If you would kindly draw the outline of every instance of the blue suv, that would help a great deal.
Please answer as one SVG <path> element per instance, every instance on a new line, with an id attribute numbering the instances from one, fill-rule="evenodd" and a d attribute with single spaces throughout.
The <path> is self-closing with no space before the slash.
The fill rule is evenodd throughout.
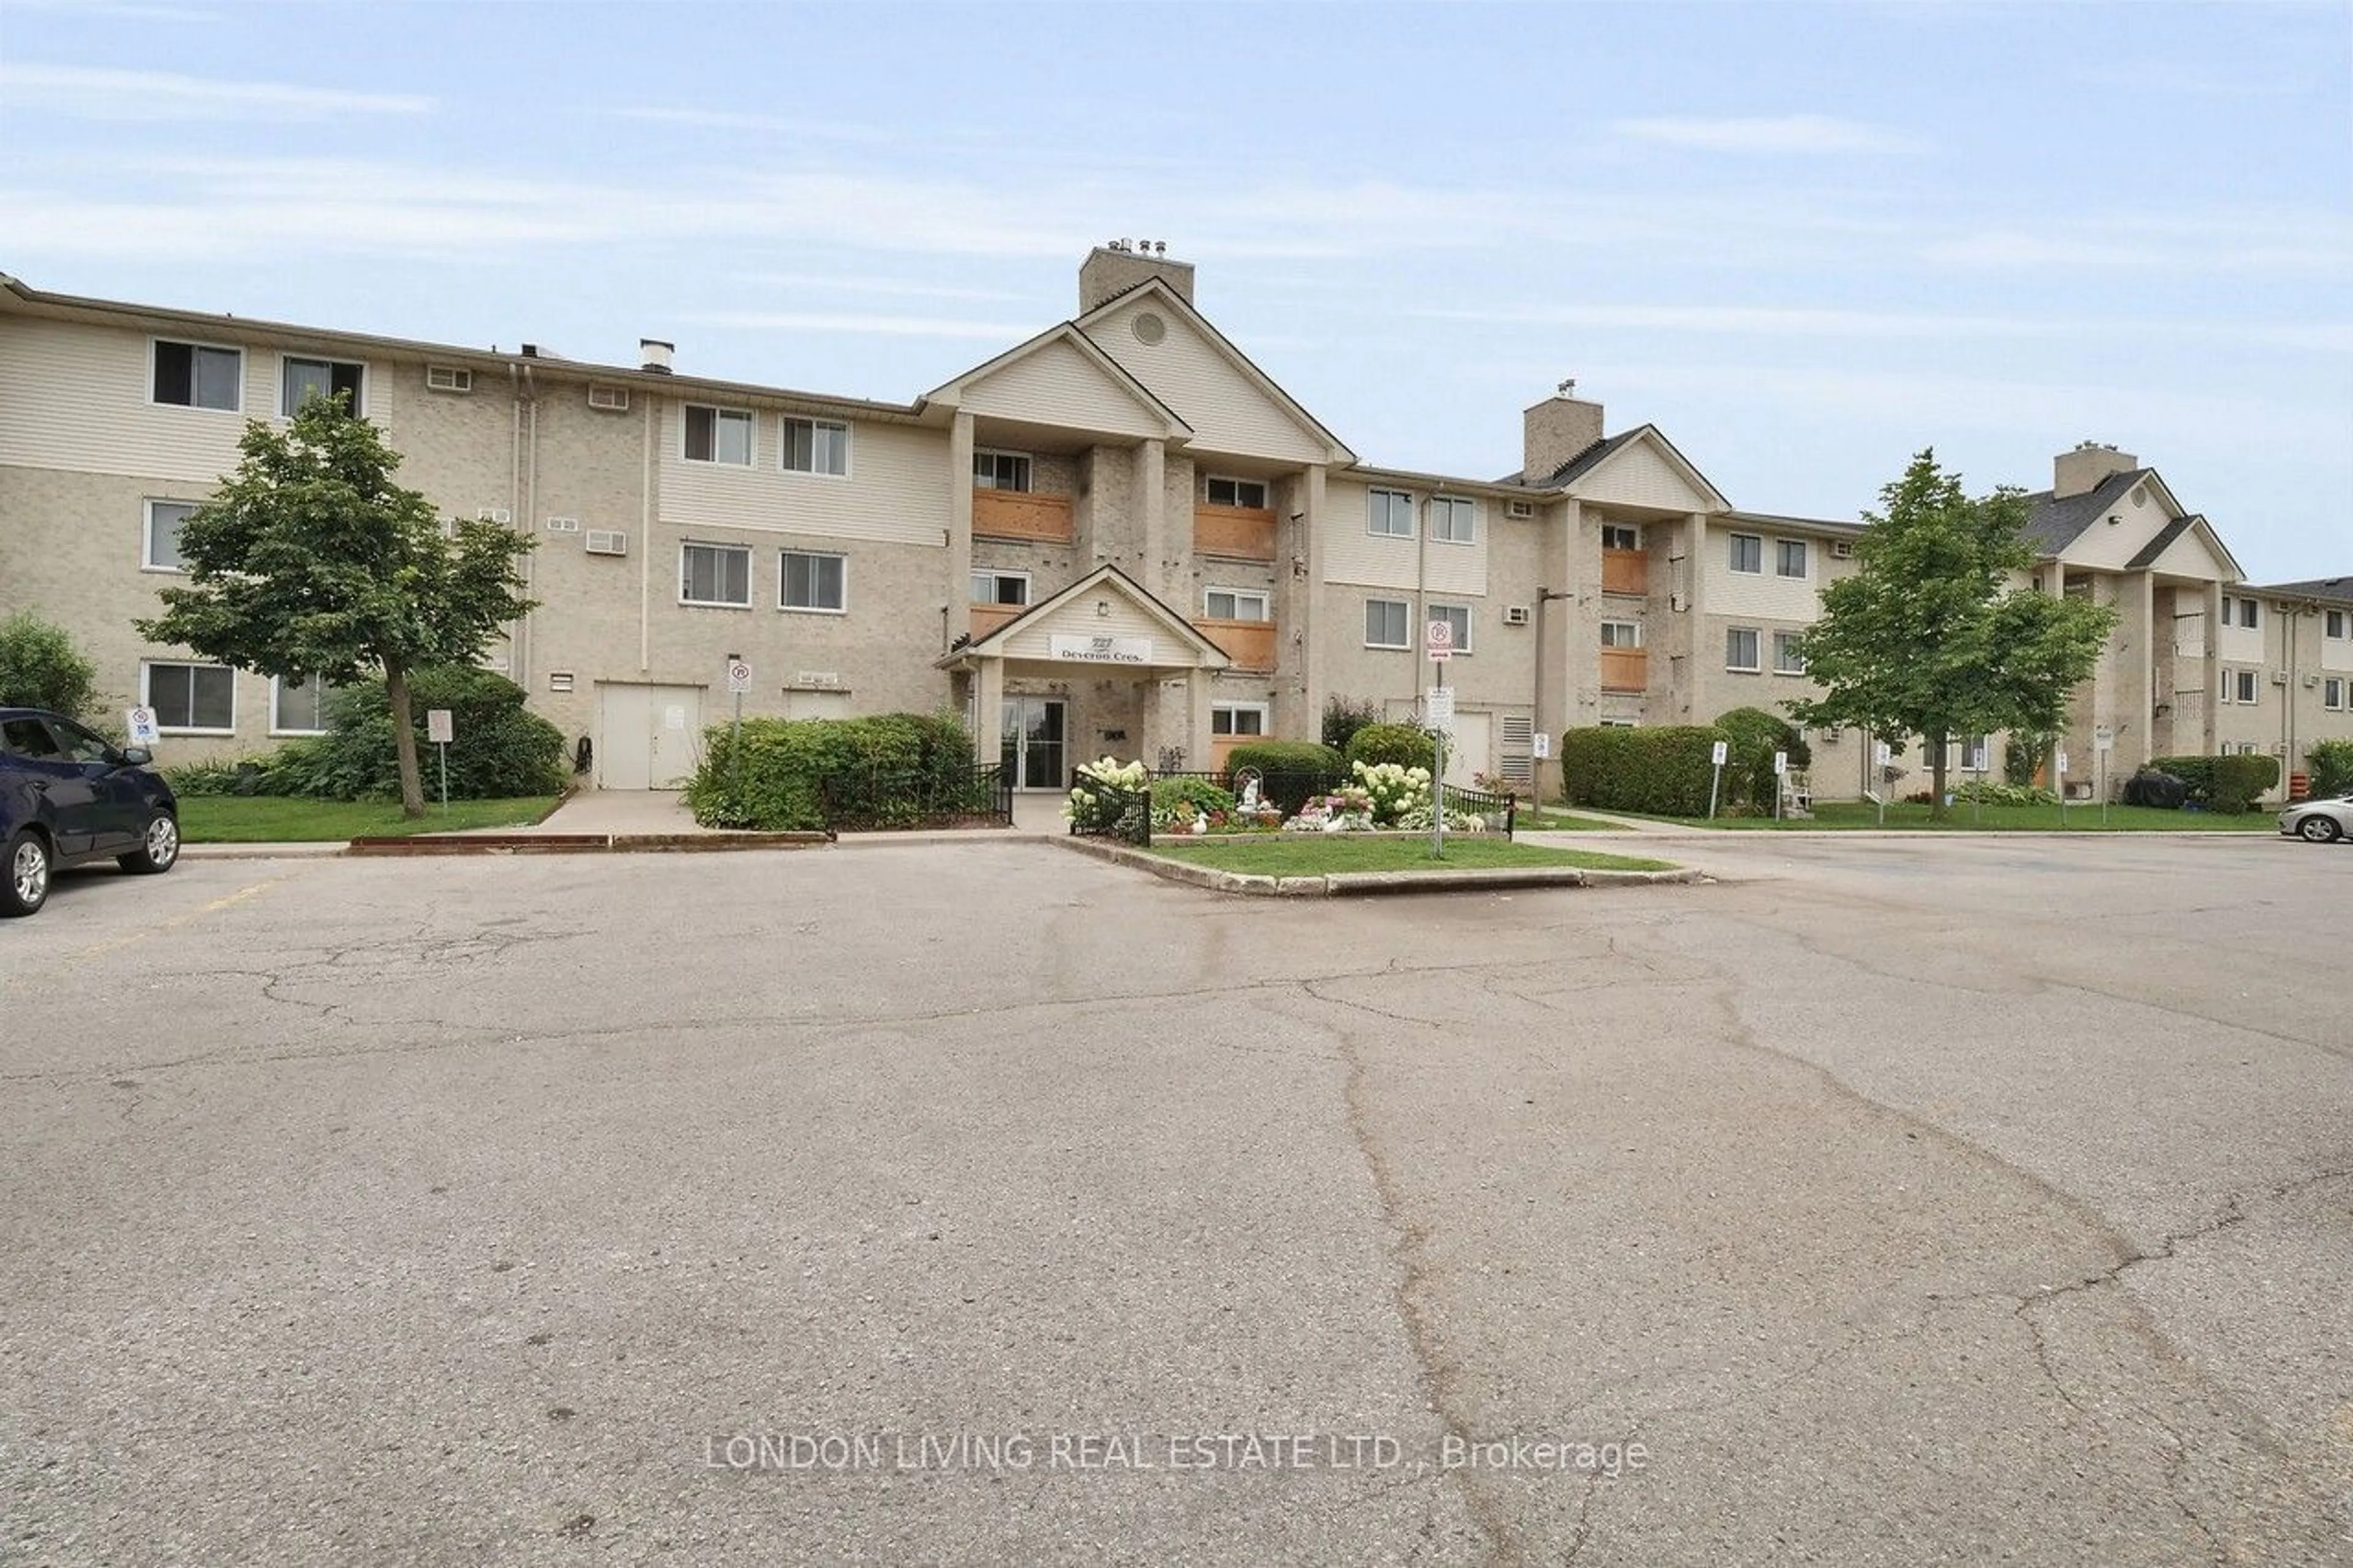
<path id="1" fill-rule="evenodd" d="M 127 871 L 148 874 L 167 872 L 178 859 L 180 846 L 175 795 L 151 766 L 152 755 L 142 748 L 120 749 L 70 718 L 37 710 L 0 707 L 0 917 L 30 915 L 45 903 L 55 870 L 112 858 Z"/>

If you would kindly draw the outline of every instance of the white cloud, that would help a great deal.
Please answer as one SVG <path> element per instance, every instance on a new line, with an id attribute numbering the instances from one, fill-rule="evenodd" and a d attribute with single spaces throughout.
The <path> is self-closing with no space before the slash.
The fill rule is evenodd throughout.
<path id="1" fill-rule="evenodd" d="M 898 134 L 880 128 L 839 121 L 805 120 L 752 112 L 648 106 L 618 109 L 612 111 L 617 117 L 643 122 L 721 130 L 738 130 L 778 133 L 802 138 L 817 137 L 835 141 L 886 142 L 902 140 Z"/>
<path id="2" fill-rule="evenodd" d="M 417 114 L 430 111 L 435 100 L 426 96 L 350 91 L 271 83 L 215 80 L 174 73 L 41 65 L 0 64 L 0 105 L 14 113 L 37 109 L 83 119 L 125 121 L 208 120 L 313 120 L 350 114 Z"/>
<path id="3" fill-rule="evenodd" d="M 1862 122 L 1819 114 L 1797 114 L 1774 117 L 1720 117 L 1672 116 L 1627 119 L 1615 121 L 1612 128 L 1622 136 L 1667 145 L 1715 152 L 1770 154 L 1906 150 L 1908 140 Z"/>
<path id="4" fill-rule="evenodd" d="M 2338 272 L 2353 268 L 2353 221 L 2334 213 L 2291 209 L 2256 212 L 2198 212 L 2160 216 L 2102 216 L 2057 221 L 2039 228 L 1989 227 L 1932 240 L 1922 250 L 1923 258 L 1944 265 L 1997 269 L 2132 269 L 2237 273 Z"/>

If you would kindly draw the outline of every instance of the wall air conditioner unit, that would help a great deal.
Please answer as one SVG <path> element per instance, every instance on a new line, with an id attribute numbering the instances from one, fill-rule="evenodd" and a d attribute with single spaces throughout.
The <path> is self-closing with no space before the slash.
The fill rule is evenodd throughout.
<path id="1" fill-rule="evenodd" d="M 456 394 L 470 394 L 472 386 L 472 374 L 470 368 L 428 364 L 426 369 L 426 384 L 429 391 Z"/>
<path id="2" fill-rule="evenodd" d="M 546 530 L 552 532 L 569 533 L 580 531 L 580 521 L 576 517 L 551 516 L 546 521 Z"/>
<path id="3" fill-rule="evenodd" d="M 584 538 L 586 553 L 614 556 L 625 556 L 628 552 L 628 536 L 624 531 L 588 531 Z"/>
<path id="4" fill-rule="evenodd" d="M 2306 689 L 2316 689 L 2320 682 L 2320 676 L 2307 673 L 2302 678 L 2302 685 Z"/>
<path id="5" fill-rule="evenodd" d="M 510 524 L 512 521 L 512 515 L 508 508 L 486 507 L 478 510 L 476 516 L 478 521 L 487 521 L 502 526 Z"/>
<path id="6" fill-rule="evenodd" d="M 1853 552 L 1852 541 L 1841 540 L 1833 540 L 1830 545 L 1830 554 L 1836 559 L 1851 559 Z"/>
<path id="7" fill-rule="evenodd" d="M 587 389 L 586 399 L 588 407 L 594 410 L 616 412 L 625 412 L 630 407 L 630 390 L 622 386 L 592 384 Z"/>
<path id="8" fill-rule="evenodd" d="M 1530 623 L 1531 616 L 1528 606 L 1513 605 L 1504 607 L 1503 617 L 1504 624 L 1512 626 L 1525 626 Z"/>
<path id="9" fill-rule="evenodd" d="M 2276 668 L 2271 672 L 2271 684 L 2277 687 L 2284 687 L 2289 683 L 2287 670 Z"/>
<path id="10" fill-rule="evenodd" d="M 1535 509 L 1533 502 L 1523 500 L 1511 500 L 1506 502 L 1506 516 L 1513 519 L 1529 519 L 1534 517 Z"/>

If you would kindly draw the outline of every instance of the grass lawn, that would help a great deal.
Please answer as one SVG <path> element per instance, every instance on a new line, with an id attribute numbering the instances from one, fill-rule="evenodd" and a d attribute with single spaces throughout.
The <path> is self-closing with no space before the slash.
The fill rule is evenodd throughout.
<path id="1" fill-rule="evenodd" d="M 1932 822 L 1928 805 L 1891 802 L 1886 808 L 1884 826 L 1890 830 L 2058 832 L 2063 827 L 2059 805 L 1973 805 L 1962 801 L 1954 803 L 1945 822 Z M 2112 805 L 2107 807 L 2107 832 L 2242 831 L 2269 833 L 2275 830 L 2275 811 L 2267 808 L 2234 816 Z M 1867 802 L 1817 802 L 1811 820 L 1720 816 L 1711 823 L 1705 818 L 1657 817 L 1653 820 L 1735 830 L 1869 830 L 1880 827 L 1878 808 Z M 2068 832 L 2101 832 L 2102 810 L 2096 803 L 2066 806 L 2063 827 Z"/>
<path id="2" fill-rule="evenodd" d="M 1443 859 L 1432 860 L 1428 838 L 1292 833 L 1229 837 L 1221 840 L 1155 839 L 1151 853 L 1244 875 L 1284 877 L 1371 871 L 1441 870 L 1480 868 L 1555 867 L 1617 870 L 1662 870 L 1677 868 L 1670 862 L 1585 851 L 1537 847 L 1480 835 L 1448 836 Z"/>
<path id="3" fill-rule="evenodd" d="M 179 801 L 182 835 L 189 844 L 340 841 L 360 837 L 403 836 L 422 832 L 525 826 L 547 813 L 555 797 L 452 801 L 447 810 L 429 801 L 424 818 L 405 819 L 397 803 L 323 801 L 306 798 L 259 796 L 186 796 Z"/>

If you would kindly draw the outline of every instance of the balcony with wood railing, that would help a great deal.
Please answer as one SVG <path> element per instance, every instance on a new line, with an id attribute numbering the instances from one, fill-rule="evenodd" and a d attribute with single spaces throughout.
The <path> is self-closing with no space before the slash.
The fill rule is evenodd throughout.
<path id="1" fill-rule="evenodd" d="M 1195 628 L 1224 650 L 1239 669 L 1271 671 L 1275 667 L 1275 625 L 1270 621 L 1248 621 L 1227 619 L 1201 618 L 1191 621 Z"/>
<path id="2" fill-rule="evenodd" d="M 1647 595 L 1647 552 L 1638 549 L 1605 549 L 1601 552 L 1601 585 L 1605 593 L 1638 595 Z"/>
<path id="3" fill-rule="evenodd" d="M 1617 692 L 1641 692 L 1647 689 L 1647 650 L 1641 648 L 1621 648 L 1609 647 L 1600 650 L 1600 686 L 1603 690 Z"/>
<path id="4" fill-rule="evenodd" d="M 1074 539 L 1071 501 L 1070 497 L 1033 492 L 977 489 L 973 491 L 972 531 L 976 537 L 1031 542 L 1069 542 Z"/>
<path id="5" fill-rule="evenodd" d="M 1276 553 L 1276 518 L 1272 510 L 1197 504 L 1194 513 L 1194 548 L 1198 553 L 1257 561 L 1273 561 Z"/>

